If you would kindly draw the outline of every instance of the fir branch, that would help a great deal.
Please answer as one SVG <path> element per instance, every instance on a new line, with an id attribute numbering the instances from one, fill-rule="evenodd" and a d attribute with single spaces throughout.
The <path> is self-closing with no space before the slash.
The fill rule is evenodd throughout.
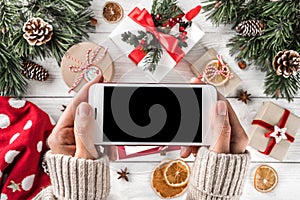
<path id="1" fill-rule="evenodd" d="M 13 37 L 13 33 L 18 29 L 20 17 L 19 15 L 20 7 L 21 7 L 20 2 L 16 1 L 2 0 L 0 3 L 0 27 L 1 29 L 4 28 L 6 29 L 6 33 L 4 35 L 2 32 L 0 33 L 2 36 L 2 42 L 4 42 L 7 44 L 9 43 L 8 40 Z"/>
<path id="2" fill-rule="evenodd" d="M 213 24 L 219 26 L 220 23 L 227 24 L 234 22 L 234 20 L 238 17 L 238 13 L 242 12 L 241 11 L 242 6 L 245 2 L 245 0 L 223 0 L 219 1 L 213 0 L 207 0 L 203 2 L 207 4 L 208 5 L 203 6 L 204 11 L 208 12 L 207 13 L 207 18 L 211 20 Z M 219 3 L 219 4 L 216 8 L 217 3 Z"/>
<path id="3" fill-rule="evenodd" d="M 20 57 L 32 59 L 33 58 L 38 57 L 41 59 L 51 56 L 51 53 L 49 49 L 45 48 L 46 45 L 37 46 L 33 46 L 29 45 L 27 41 L 23 38 L 23 32 L 24 31 L 20 30 L 19 31 L 15 33 L 11 41 L 11 47 L 13 47 L 13 52 Z"/>
<path id="4" fill-rule="evenodd" d="M 177 0 L 154 0 L 152 6 L 151 15 L 152 13 L 153 19 L 154 21 L 157 26 L 161 26 L 163 24 L 167 22 L 172 18 L 174 18 L 183 14 L 184 14 L 182 10 L 177 6 Z M 162 17 L 162 18 L 159 23 L 159 25 L 154 16 L 158 15 L 159 13 Z"/>
<path id="5" fill-rule="evenodd" d="M 284 97 L 285 98 L 289 101 L 293 101 L 293 97 L 297 94 L 297 92 L 300 88 L 300 76 L 299 72 L 297 76 L 293 76 L 293 75 L 288 78 L 284 78 L 283 76 L 277 76 L 275 71 L 271 69 L 272 70 L 269 70 L 266 76 L 265 83 L 265 89 L 264 93 L 273 97 L 274 98 Z"/>
<path id="6" fill-rule="evenodd" d="M 261 36 L 259 37 L 245 37 L 238 35 L 237 35 L 230 39 L 228 45 L 227 43 L 227 47 L 230 47 L 230 54 L 235 56 L 236 61 L 244 59 L 246 60 L 250 63 L 256 64 L 260 66 L 258 69 L 262 71 L 266 71 L 270 66 L 269 64 L 265 62 L 265 57 L 261 57 L 260 58 L 261 54 L 268 53 L 268 51 L 263 50 L 264 42 L 261 38 Z"/>
<path id="7" fill-rule="evenodd" d="M 232 22 L 234 29 L 241 21 L 257 19 L 265 23 L 265 28 L 261 36 L 251 37 L 245 37 L 237 35 L 230 39 L 227 46 L 230 47 L 230 54 L 235 55 L 237 60 L 241 59 L 245 59 L 251 64 L 256 64 L 260 70 L 267 72 L 265 80 L 265 94 L 275 97 L 286 97 L 288 101 L 292 101 L 294 96 L 300 88 L 300 75 L 285 78 L 281 76 L 277 76 L 272 66 L 272 62 L 277 52 L 286 49 L 294 50 L 300 52 L 300 0 L 285 0 L 274 2 L 267 0 L 251 0 L 247 1 L 229 0 L 206 0 L 207 5 L 203 7 L 207 14 L 208 18 L 215 24 L 218 25 L 221 23 L 227 24 Z"/>
<path id="8" fill-rule="evenodd" d="M 162 57 L 163 51 L 161 48 L 154 48 L 150 50 L 146 56 L 144 60 L 145 64 L 144 66 L 144 70 L 148 70 L 152 73 L 154 73 L 154 71 L 155 71 L 159 61 L 160 61 L 161 57 Z"/>
<path id="9" fill-rule="evenodd" d="M 5 26 L 6 33 L 0 33 L 1 45 L 5 45 L 6 49 L 10 49 L 10 58 L 13 62 L 6 62 L 7 56 L 6 57 L 2 50 L 0 58 L 1 67 L 0 65 L 1 75 L 0 82 L 1 94 L 10 94 L 21 95 L 25 90 L 24 85 L 27 85 L 23 78 L 19 73 L 19 68 L 20 66 L 19 59 L 32 59 L 38 57 L 42 59 L 53 55 L 59 64 L 62 57 L 69 48 L 83 39 L 88 39 L 88 32 L 92 32 L 94 28 L 90 23 L 90 19 L 93 15 L 92 11 L 89 9 L 91 0 L 42 0 L 44 1 L 32 0 L 23 1 L 15 0 L 2 0 L 0 3 L 0 30 Z M 27 41 L 23 38 L 23 33 L 22 29 L 24 24 L 32 17 L 39 17 L 41 18 L 53 26 L 53 32 L 52 39 L 44 45 L 38 46 L 30 46 Z M 11 83 L 6 82 L 11 79 Z M 17 87 L 12 87 L 14 83 Z M 17 80 L 21 81 L 18 84 Z"/>
<path id="10" fill-rule="evenodd" d="M 265 5 L 266 5 L 266 0 L 249 0 L 251 1 L 247 1 L 247 3 L 243 3 L 237 11 L 237 17 L 233 20 L 235 23 L 233 27 L 234 28 L 240 23 L 247 20 L 252 19 L 258 19 L 261 21 L 265 22 L 269 20 L 270 19 L 261 12 L 261 8 Z"/>
<path id="11" fill-rule="evenodd" d="M 3 96 L 10 96 L 19 97 L 23 95 L 26 91 L 27 82 L 20 72 L 21 68 L 21 59 L 11 53 L 10 49 L 9 49 L 2 43 L 0 43 L 0 66 L 1 64 L 0 71 L 0 95 Z"/>

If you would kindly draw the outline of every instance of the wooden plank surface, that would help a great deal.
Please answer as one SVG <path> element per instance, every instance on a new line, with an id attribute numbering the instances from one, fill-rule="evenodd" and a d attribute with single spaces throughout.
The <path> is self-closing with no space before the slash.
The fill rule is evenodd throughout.
<path id="1" fill-rule="evenodd" d="M 209 48 L 213 47 L 222 55 L 231 68 L 243 81 L 238 88 L 229 95 L 229 100 L 232 104 L 245 130 L 249 130 L 251 123 L 255 116 L 263 101 L 271 101 L 288 109 L 300 117 L 300 92 L 292 103 L 288 103 L 285 99 L 276 100 L 266 97 L 263 90 L 264 74 L 258 70 L 255 70 L 255 66 L 248 67 L 246 70 L 239 70 L 237 63 L 229 54 L 229 49 L 225 46 L 229 39 L 235 34 L 229 26 L 214 27 L 210 22 L 205 20 L 204 14 L 201 14 L 195 21 L 206 34 L 193 49 L 186 56 L 163 80 L 163 82 L 188 82 L 190 78 L 194 76 L 189 67 L 194 62 Z M 297 133 L 295 142 L 291 146 L 285 160 L 281 162 L 258 153 L 250 147 L 247 148 L 251 152 L 252 158 L 251 164 L 246 182 L 244 194 L 241 199 L 246 200 L 263 200 L 268 199 L 279 200 L 283 199 L 294 200 L 299 199 L 300 193 L 299 186 L 300 188 L 300 133 Z M 111 174 L 112 188 L 109 200 L 129 199 L 132 200 L 150 200 L 159 199 L 152 190 L 150 184 L 150 175 L 153 168 L 157 165 L 159 161 L 168 158 L 176 158 L 180 155 L 178 151 L 169 153 L 164 157 L 154 155 L 119 161 L 111 164 Z M 30 81 L 26 98 L 35 103 L 51 115 L 56 121 L 61 114 L 62 104 L 66 104 L 71 101 L 73 94 L 67 94 L 68 87 L 65 85 L 61 75 L 59 66 L 53 58 L 49 58 L 44 60 L 37 60 L 37 62 L 49 70 L 50 77 L 48 81 L 42 83 L 34 81 Z M 91 7 L 95 13 L 95 17 L 99 23 L 94 33 L 90 33 L 90 41 L 97 43 L 97 44 L 107 46 L 115 64 L 115 74 L 113 82 L 147 82 L 149 81 L 142 72 L 138 70 L 126 56 L 108 38 L 109 33 L 119 24 L 109 24 L 104 21 L 101 14 L 103 6 L 106 0 L 94 0 Z M 256 167 L 263 163 L 267 163 L 275 168 L 279 175 L 279 183 L 277 188 L 273 192 L 265 194 L 257 192 L 253 186 L 253 174 Z M 244 89 L 252 94 L 252 101 L 247 105 L 242 103 L 235 98 L 239 89 Z M 128 167 L 131 173 L 130 178 L 130 182 L 126 183 L 122 180 L 117 180 L 116 170 L 124 167 Z M 126 15 L 132 7 L 142 2 L 138 0 L 120 0 L 119 2 L 123 7 Z M 199 3 L 199 0 L 179 0 L 180 4 L 186 7 Z M 193 156 L 188 159 L 192 166 Z M 185 199 L 183 196 L 177 199 Z"/>
<path id="2" fill-rule="evenodd" d="M 118 199 L 127 200 L 158 200 L 160 199 L 154 192 L 151 186 L 151 175 L 152 171 L 158 163 L 150 162 L 146 164 L 140 163 L 128 163 L 125 162 L 121 163 L 116 163 L 112 164 L 111 169 L 111 189 L 112 193 L 107 200 L 120 200 Z M 299 171 L 300 165 L 299 163 L 267 163 L 272 167 L 278 172 L 279 177 L 279 181 L 277 186 L 272 192 L 268 193 L 261 193 L 255 190 L 253 181 L 254 173 L 256 169 L 262 163 L 252 163 L 250 165 L 245 184 L 245 188 L 242 197 L 241 195 L 241 200 L 298 200 L 300 195 L 299 184 L 300 175 Z M 123 180 L 117 179 L 119 177 L 117 173 L 120 169 L 124 169 L 126 166 L 130 172 L 129 176 L 129 183 Z M 181 200 L 185 199 L 186 193 L 184 195 L 173 199 Z M 190 164 L 192 168 L 192 163 L 190 163 Z"/>

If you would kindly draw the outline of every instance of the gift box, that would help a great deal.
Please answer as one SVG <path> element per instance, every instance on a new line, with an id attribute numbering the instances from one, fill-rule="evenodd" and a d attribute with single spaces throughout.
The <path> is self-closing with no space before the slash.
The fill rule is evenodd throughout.
<path id="1" fill-rule="evenodd" d="M 291 144 L 294 142 L 296 134 L 300 127 L 300 118 L 290 112 L 290 111 L 270 102 L 264 102 L 257 115 L 253 121 L 251 129 L 249 133 L 250 139 L 249 145 L 257 150 L 261 153 L 272 157 L 279 160 L 283 160 L 285 157 Z"/>
<path id="2" fill-rule="evenodd" d="M 153 9 L 152 1 L 144 1 L 142 6 L 136 7 L 124 18 L 120 24 L 109 36 L 114 43 L 143 71 L 152 79 L 158 83 L 176 64 L 180 62 L 183 58 L 203 36 L 204 32 L 199 29 L 191 20 L 200 12 L 201 6 L 197 6 L 186 12 L 182 10 L 180 15 L 176 18 L 171 18 L 169 24 L 162 24 L 162 26 L 157 26 L 157 22 L 159 21 L 161 16 L 157 15 L 155 19 L 153 13 L 150 13 Z"/>
<path id="3" fill-rule="evenodd" d="M 63 78 L 66 84 L 70 87 L 70 91 L 78 92 L 82 86 L 93 79 L 99 72 L 101 70 L 106 81 L 112 81 L 114 72 L 114 67 L 113 62 L 108 52 L 108 49 L 104 47 L 91 42 L 83 42 L 75 45 L 70 48 L 62 58 L 61 66 L 61 70 Z"/>
<path id="4" fill-rule="evenodd" d="M 210 48 L 195 62 L 190 67 L 192 71 L 196 76 L 197 77 L 200 75 L 202 75 L 204 71 L 207 64 L 213 60 L 217 60 L 217 57 L 218 53 L 215 49 L 211 48 Z M 232 77 L 224 84 L 216 87 L 219 92 L 226 97 L 227 96 L 235 89 L 236 89 L 241 82 L 241 79 L 231 70 Z M 230 65 L 229 68 L 230 70 Z"/>
<path id="5" fill-rule="evenodd" d="M 144 156 L 152 154 L 157 154 L 164 155 L 167 151 L 171 151 L 180 150 L 180 146 L 118 146 L 117 150 L 118 152 L 118 159 L 120 160 L 124 159 L 137 157 Z"/>

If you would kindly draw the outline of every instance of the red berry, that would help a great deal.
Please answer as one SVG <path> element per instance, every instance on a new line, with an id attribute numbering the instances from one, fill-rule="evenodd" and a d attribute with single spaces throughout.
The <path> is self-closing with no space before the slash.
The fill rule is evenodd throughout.
<path id="1" fill-rule="evenodd" d="M 169 22 L 172 24 L 176 23 L 177 22 L 173 19 L 175 18 L 171 18 L 170 20 L 169 18 Z"/>
<path id="2" fill-rule="evenodd" d="M 187 31 L 185 31 L 182 33 L 186 36 L 188 34 Z"/>
<path id="3" fill-rule="evenodd" d="M 157 14 L 156 16 L 156 20 L 161 20 L 162 19 L 162 15 L 161 14 Z"/>
<path id="4" fill-rule="evenodd" d="M 185 31 L 185 27 L 181 26 L 180 25 L 179 30 L 180 32 L 184 32 Z"/>
<path id="5" fill-rule="evenodd" d="M 177 24 L 178 23 L 182 22 L 182 18 L 181 17 L 177 17 L 176 20 Z"/>

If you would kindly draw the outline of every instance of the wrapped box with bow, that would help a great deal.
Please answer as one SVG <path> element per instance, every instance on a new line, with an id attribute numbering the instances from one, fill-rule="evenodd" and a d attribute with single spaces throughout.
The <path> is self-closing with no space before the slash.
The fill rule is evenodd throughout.
<path id="1" fill-rule="evenodd" d="M 133 8 L 126 17 L 116 29 L 109 36 L 116 45 L 141 69 L 149 75 L 154 81 L 159 82 L 175 65 L 181 61 L 184 57 L 203 36 L 204 32 L 199 29 L 192 21 L 200 12 L 201 8 L 200 4 L 190 8 L 185 12 L 177 5 L 177 1 L 171 0 L 155 0 L 153 1 L 145 1 L 142 6 Z"/>
<path id="2" fill-rule="evenodd" d="M 296 134 L 300 127 L 300 118 L 292 113 L 288 110 L 278 106 L 270 102 L 264 102 L 263 106 L 262 106 L 254 120 L 253 119 L 252 126 L 250 132 L 250 146 L 256 149 L 261 153 L 272 157 L 279 160 L 283 160 L 285 157 L 291 144 L 294 142 Z"/>
<path id="3" fill-rule="evenodd" d="M 72 46 L 65 54 L 62 59 L 61 66 L 61 70 L 63 78 L 65 82 L 70 89 L 69 92 L 73 91 L 78 92 L 83 85 L 90 81 L 101 71 L 106 81 L 112 81 L 114 72 L 114 67 L 113 62 L 108 52 L 108 48 L 101 46 L 91 42 L 82 42 Z"/>

